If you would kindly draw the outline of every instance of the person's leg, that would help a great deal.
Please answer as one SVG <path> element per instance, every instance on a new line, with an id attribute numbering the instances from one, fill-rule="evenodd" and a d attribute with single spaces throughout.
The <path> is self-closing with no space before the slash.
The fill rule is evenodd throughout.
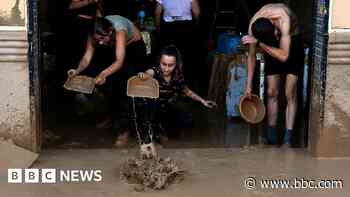
<path id="1" fill-rule="evenodd" d="M 267 83 L 268 87 L 267 92 L 267 106 L 268 124 L 267 137 L 268 143 L 272 144 L 276 144 L 277 142 L 277 131 L 276 127 L 278 118 L 278 100 L 279 92 L 280 76 L 276 74 L 275 75 L 271 75 L 267 76 Z"/>
<path id="2" fill-rule="evenodd" d="M 291 137 L 293 128 L 294 126 L 295 118 L 297 110 L 297 88 L 298 76 L 297 76 L 293 74 L 288 74 L 286 78 L 285 88 L 285 92 L 287 101 L 286 114 L 286 132 L 284 136 L 284 140 L 283 143 L 286 144 L 290 144 Z"/>

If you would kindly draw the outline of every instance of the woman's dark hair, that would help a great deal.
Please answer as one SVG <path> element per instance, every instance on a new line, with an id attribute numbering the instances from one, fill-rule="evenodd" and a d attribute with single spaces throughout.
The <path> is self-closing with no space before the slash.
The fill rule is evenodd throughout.
<path id="1" fill-rule="evenodd" d="M 166 45 L 161 51 L 159 55 L 158 62 L 159 67 L 160 65 L 160 60 L 163 55 L 170 56 L 172 56 L 176 58 L 176 63 L 174 71 L 172 78 L 174 80 L 178 80 L 184 78 L 183 71 L 183 62 L 181 53 L 178 48 L 174 45 Z"/>
<path id="2" fill-rule="evenodd" d="M 98 18 L 96 18 L 94 25 L 93 32 L 103 36 L 108 35 L 109 31 L 112 26 L 112 25 L 109 20 L 105 19 L 107 18 L 100 17 Z"/>
<path id="3" fill-rule="evenodd" d="M 273 45 L 275 44 L 277 40 L 275 36 L 275 27 L 269 19 L 265 18 L 258 18 L 252 25 L 252 32 L 254 37 L 260 41 L 264 43 L 269 45 Z"/>

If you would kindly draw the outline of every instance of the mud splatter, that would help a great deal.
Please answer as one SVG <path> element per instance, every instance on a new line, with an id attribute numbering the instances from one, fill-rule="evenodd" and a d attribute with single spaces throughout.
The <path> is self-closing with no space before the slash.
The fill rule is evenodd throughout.
<path id="1" fill-rule="evenodd" d="M 185 171 L 181 169 L 177 163 L 173 159 L 169 158 L 147 159 L 129 158 L 122 164 L 120 173 L 121 179 L 125 181 L 129 184 L 134 184 L 134 191 L 146 191 L 150 189 L 157 190 L 166 189 L 170 184 L 177 183 L 183 180 L 185 175 Z"/>

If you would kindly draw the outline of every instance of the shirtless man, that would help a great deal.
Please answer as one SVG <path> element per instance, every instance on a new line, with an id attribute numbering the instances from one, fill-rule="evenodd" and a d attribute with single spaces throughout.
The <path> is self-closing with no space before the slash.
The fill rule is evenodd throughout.
<path id="1" fill-rule="evenodd" d="M 287 101 L 286 116 L 286 129 L 284 135 L 283 144 L 289 148 L 291 144 L 291 138 L 297 110 L 297 85 L 298 77 L 302 70 L 304 63 L 304 54 L 302 37 L 297 26 L 297 20 L 295 15 L 285 4 L 267 4 L 260 9 L 252 18 L 249 26 L 248 35 L 242 38 L 242 44 L 249 44 L 249 53 L 247 61 L 248 67 L 248 77 L 246 87 L 245 96 L 250 96 L 252 92 L 252 84 L 256 62 L 256 48 L 259 47 L 263 50 L 266 64 L 265 72 L 267 76 L 267 93 L 268 97 L 267 106 L 268 121 L 267 140 L 267 144 L 277 144 L 277 134 L 276 127 L 278 116 L 278 100 L 280 80 L 280 74 L 286 74 L 285 93 Z"/>

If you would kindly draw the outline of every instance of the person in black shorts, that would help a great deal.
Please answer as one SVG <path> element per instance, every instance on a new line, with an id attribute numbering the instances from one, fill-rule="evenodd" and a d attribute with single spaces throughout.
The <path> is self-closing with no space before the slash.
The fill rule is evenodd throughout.
<path id="1" fill-rule="evenodd" d="M 267 139 L 267 144 L 277 144 L 277 134 L 276 127 L 278 116 L 278 100 L 280 81 L 280 75 L 286 75 L 285 89 L 285 93 L 287 101 L 286 114 L 286 127 L 283 142 L 283 146 L 290 147 L 297 108 L 297 86 L 298 78 L 303 69 L 304 61 L 304 53 L 302 36 L 299 30 L 296 16 L 285 4 L 268 4 L 262 7 L 253 17 L 250 22 L 249 29 L 249 35 L 242 37 L 242 44 L 249 44 L 249 53 L 247 61 L 248 67 L 248 77 L 245 96 L 249 97 L 252 92 L 252 86 L 256 60 L 256 48 L 260 47 L 263 51 L 265 55 L 266 65 L 267 84 L 268 88 L 267 92 L 268 96 L 267 107 L 268 122 Z"/>
<path id="2" fill-rule="evenodd" d="M 265 72 L 267 76 L 278 74 L 292 74 L 298 76 L 299 76 L 302 71 L 304 63 L 304 52 L 302 35 L 298 34 L 298 35 L 291 36 L 291 44 L 290 48 L 289 57 L 286 62 L 281 62 L 272 56 L 268 54 L 264 54 L 265 64 Z M 274 47 L 278 47 L 278 43 L 274 45 Z"/>

